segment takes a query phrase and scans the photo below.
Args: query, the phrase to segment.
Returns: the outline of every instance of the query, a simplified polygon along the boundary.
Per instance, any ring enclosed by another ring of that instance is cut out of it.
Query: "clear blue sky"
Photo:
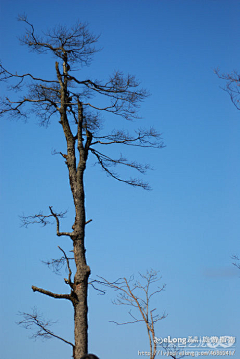
[[[31,72],[36,75],[51,76],[54,70],[54,58],[28,53],[27,49],[19,45],[17,38],[24,32],[24,25],[16,21],[17,14],[26,13],[39,32],[59,23],[71,25],[78,19],[89,24],[90,31],[101,35],[98,45],[104,49],[97,54],[91,67],[82,69],[78,75],[83,79],[88,77],[104,79],[115,70],[135,74],[152,94],[142,106],[140,123],[126,123],[118,118],[106,119],[106,128],[128,128],[153,126],[162,133],[167,148],[160,150],[129,150],[128,157],[152,165],[155,170],[148,173],[147,178],[153,189],[150,193],[129,187],[105,176],[98,167],[89,166],[86,176],[86,195],[87,217],[93,219],[87,230],[87,257],[93,276],[97,274],[113,279],[153,268],[160,271],[163,283],[167,284],[166,291],[160,295],[155,303],[159,313],[166,312],[169,316],[156,326],[157,336],[215,336],[229,335],[237,337],[236,359],[240,356],[239,304],[240,272],[232,264],[231,255],[240,253],[240,170],[240,112],[234,107],[226,93],[219,88],[224,85],[213,73],[218,66],[222,72],[240,71],[239,33],[240,1],[214,0],[125,0],[118,1],[90,0],[21,1],[9,0],[1,3],[1,60],[10,71]],[[45,342],[28,340],[29,333],[16,325],[18,311],[29,312],[35,305],[47,317],[59,321],[54,328],[57,334],[72,340],[72,309],[68,303],[47,298],[31,291],[32,284],[57,292],[63,292],[67,289],[62,278],[51,273],[40,261],[59,256],[57,245],[71,249],[67,239],[55,237],[55,226],[21,228],[18,215],[48,210],[49,204],[60,210],[68,209],[69,213],[63,228],[69,229],[73,212],[72,203],[67,181],[67,173],[61,158],[50,154],[52,150],[64,151],[65,145],[59,124],[53,122],[48,129],[39,127],[33,115],[25,125],[22,121],[1,119],[1,236],[2,240],[1,267],[1,358],[6,359],[70,358],[71,353],[67,346],[55,340]],[[89,333],[90,351],[96,353],[102,359],[138,358],[137,350],[148,350],[146,330],[142,325],[117,327],[108,320],[127,320],[127,308],[112,306],[113,292],[101,297],[90,289]]]

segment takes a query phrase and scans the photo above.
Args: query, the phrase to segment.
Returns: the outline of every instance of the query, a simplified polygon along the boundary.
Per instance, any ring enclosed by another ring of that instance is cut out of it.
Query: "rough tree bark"
[[[21,75],[7,70],[1,63],[0,68],[0,80],[5,81],[13,81],[11,89],[17,91],[25,86],[28,90],[24,96],[13,102],[8,96],[1,100],[1,115],[7,114],[19,117],[26,117],[31,111],[40,118],[40,123],[47,126],[52,118],[56,115],[62,128],[66,141],[66,153],[58,152],[64,160],[68,170],[69,182],[75,209],[75,218],[70,232],[60,232],[60,220],[64,213],[57,213],[49,206],[49,214],[38,214],[22,218],[25,226],[31,223],[38,223],[47,224],[50,218],[55,219],[57,236],[67,236],[72,242],[76,270],[73,280],[69,258],[62,248],[63,257],[68,269],[68,278],[64,280],[69,287],[69,294],[58,294],[32,285],[32,290],[56,299],[66,299],[72,303],[74,311],[75,343],[73,344],[61,338],[65,342],[73,347],[73,358],[78,359],[88,352],[88,310],[87,299],[90,268],[86,261],[85,234],[86,219],[85,208],[84,174],[89,155],[95,156],[96,161],[107,174],[119,181],[149,190],[148,184],[138,179],[123,179],[116,173],[112,171],[112,166],[121,165],[134,169],[141,173],[145,173],[149,166],[129,161],[121,156],[116,159],[110,157],[99,150],[100,146],[113,145],[119,145],[162,148],[163,146],[160,135],[152,128],[148,130],[139,129],[132,135],[125,131],[115,130],[108,134],[99,134],[100,117],[98,112],[104,112],[120,116],[128,120],[137,118],[138,105],[147,95],[146,91],[139,88],[139,84],[135,77],[130,75],[125,77],[121,72],[115,72],[106,82],[94,81],[87,79],[81,80],[74,76],[71,69],[77,70],[78,66],[89,65],[93,54],[97,51],[94,45],[99,38],[90,33],[85,24],[78,23],[71,28],[59,26],[45,33],[44,37],[36,35],[34,27],[28,20],[25,15],[18,18],[27,25],[26,35],[20,40],[22,44],[38,54],[45,53],[53,54],[57,59],[55,66],[56,77],[52,79],[45,79],[37,77],[27,72]],[[42,331],[43,335],[58,337],[41,325],[36,316],[30,316],[31,322],[37,324]],[[94,94],[103,98],[103,106],[96,105],[92,99]]]

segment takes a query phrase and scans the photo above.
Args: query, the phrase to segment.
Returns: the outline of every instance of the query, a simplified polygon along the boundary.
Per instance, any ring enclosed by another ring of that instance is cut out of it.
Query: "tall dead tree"
[[[112,158],[100,149],[110,145],[117,145],[161,148],[163,145],[159,134],[152,128],[148,130],[139,129],[133,134],[120,130],[114,130],[110,133],[105,134],[100,131],[101,114],[106,113],[118,116],[128,120],[136,119],[139,105],[147,96],[147,92],[139,87],[139,83],[133,75],[124,76],[121,72],[117,71],[104,82],[96,80],[79,78],[77,71],[79,67],[90,64],[93,56],[96,51],[95,44],[99,38],[90,33],[86,25],[79,22],[73,27],[58,26],[40,36],[36,34],[34,26],[29,22],[26,16],[22,16],[18,19],[26,24],[27,28],[24,37],[20,38],[21,43],[37,54],[51,54],[57,59],[55,63],[55,77],[51,79],[47,78],[41,78],[27,71],[23,74],[7,69],[1,63],[0,72],[0,80],[11,82],[11,90],[17,91],[25,89],[25,95],[15,100],[6,97],[1,100],[1,115],[10,115],[24,118],[32,113],[40,118],[40,123],[47,126],[51,119],[58,119],[66,140],[66,151],[59,152],[67,166],[71,191],[75,209],[75,216],[71,230],[67,232],[60,231],[60,223],[63,213],[56,213],[53,208],[49,206],[49,213],[45,215],[41,213],[23,218],[23,224],[38,223],[47,224],[51,217],[56,223],[56,236],[66,236],[72,241],[76,270],[73,279],[69,258],[63,250],[63,260],[67,265],[69,275],[65,281],[69,288],[69,294],[58,294],[32,285],[33,291],[58,299],[65,299],[71,302],[74,310],[75,336],[75,342],[73,346],[73,359],[78,359],[88,352],[88,310],[87,299],[90,268],[86,261],[85,234],[85,227],[87,223],[85,212],[84,174],[89,156],[94,156],[96,161],[107,174],[117,180],[133,186],[149,189],[148,184],[138,179],[124,179],[112,170],[113,166],[121,165],[136,170],[140,173],[144,173],[149,167],[127,159],[122,156],[118,158]]]

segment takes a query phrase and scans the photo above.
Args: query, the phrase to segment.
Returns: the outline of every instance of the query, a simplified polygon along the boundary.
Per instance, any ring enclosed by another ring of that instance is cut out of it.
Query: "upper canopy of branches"
[[[25,34],[20,40],[21,43],[28,46],[31,50],[40,53],[44,53],[49,52],[61,60],[61,67],[57,61],[55,65],[56,73],[56,78],[50,79],[39,78],[29,73],[20,74],[8,71],[4,66],[0,64],[0,80],[5,81],[13,80],[14,82],[9,89],[19,91],[24,84],[28,89],[28,93],[18,101],[13,102],[6,97],[2,102],[1,114],[7,112],[10,114],[20,116],[26,116],[27,112],[23,110],[26,104],[31,104],[31,110],[34,110],[44,124],[48,124],[50,117],[59,110],[62,105],[68,106],[68,115],[73,117],[75,122],[78,122],[76,114],[79,100],[84,108],[95,111],[95,116],[92,116],[88,110],[88,118],[91,117],[87,124],[92,123],[93,118],[96,127],[97,121],[96,111],[103,111],[112,113],[123,117],[128,120],[138,118],[137,111],[140,102],[144,100],[148,94],[145,89],[141,89],[135,76],[129,75],[125,76],[122,72],[116,71],[106,81],[102,81],[89,79],[80,79],[73,75],[71,66],[84,65],[88,65],[91,61],[93,54],[97,51],[94,45],[97,41],[98,37],[91,34],[87,29],[87,25],[77,22],[76,25],[70,28],[60,25],[48,31],[41,36],[37,35],[33,26],[27,19],[26,15],[19,16],[19,20],[27,24]],[[99,102],[89,101],[94,95],[98,95],[102,96],[102,104],[100,107]],[[86,110],[85,112],[84,120],[86,120]]]
[[[77,22],[76,25],[70,28],[60,25],[48,31],[41,36],[37,35],[33,25],[28,21],[26,15],[19,16],[19,20],[27,24],[25,34],[20,40],[21,44],[26,45],[33,51],[40,53],[45,53],[49,52],[60,59],[61,67],[57,61],[55,65],[57,78],[49,79],[41,78],[34,76],[30,73],[19,74],[8,70],[0,63],[0,81],[14,81],[9,90],[20,91],[24,85],[28,90],[28,93],[18,101],[13,102],[8,98],[3,99],[0,114],[7,112],[14,116],[22,116],[27,117],[27,111],[24,110],[25,106],[31,104],[31,109],[41,120],[41,124],[48,125],[49,121],[53,114],[60,110],[60,105],[62,105],[61,97],[64,90],[65,105],[68,106],[68,115],[73,117],[77,124],[76,114],[79,100],[86,110],[88,108],[88,125],[94,123],[95,129],[99,127],[99,111],[103,111],[115,114],[123,117],[128,120],[138,118],[137,111],[140,102],[144,100],[148,95],[147,91],[139,87],[139,83],[135,77],[131,75],[124,76],[122,72],[116,71],[105,81],[94,80],[90,79],[80,79],[72,74],[72,70],[79,65],[89,65],[93,55],[97,50],[94,45],[97,41],[99,37],[91,34],[87,29],[87,25]],[[95,95],[102,96],[102,106],[89,100]],[[89,110],[95,111],[94,116]],[[86,120],[86,114],[83,119]]]
[[[69,29],[65,26],[59,25],[48,31],[42,36],[37,35],[33,26],[28,20],[26,15],[20,15],[17,20],[25,22],[28,26],[24,36],[20,39],[21,43],[28,46],[33,51],[40,53],[50,52],[63,60],[67,59],[69,64],[78,63],[82,65],[89,65],[93,55],[97,50],[94,45],[98,40],[99,36],[96,36],[90,33],[87,28],[87,24],[83,24],[78,22]]]
[[[18,18],[27,25],[25,36],[20,39],[21,43],[28,46],[30,50],[40,53],[51,53],[59,59],[55,64],[55,78],[38,77],[28,72],[21,74],[7,69],[0,63],[0,81],[6,81],[11,85],[9,89],[17,92],[24,87],[26,91],[23,96],[19,96],[16,101],[6,96],[0,102],[0,115],[7,114],[17,117],[26,117],[33,112],[40,120],[40,124],[47,126],[53,115],[57,114],[64,131],[65,136],[73,148],[72,154],[76,152],[74,148],[83,149],[85,160],[88,153],[93,154],[104,171],[113,178],[131,185],[149,189],[149,185],[138,179],[123,180],[116,173],[111,170],[111,166],[121,165],[133,168],[142,174],[150,167],[133,161],[129,161],[123,156],[114,159],[99,151],[99,147],[107,147],[104,145],[117,144],[132,146],[162,148],[161,136],[152,127],[148,130],[138,129],[133,136],[125,131],[114,131],[109,134],[98,135],[97,131],[101,128],[102,118],[101,114],[108,113],[122,117],[127,120],[137,119],[139,105],[148,95],[147,91],[141,88],[138,80],[132,74],[125,75],[120,71],[116,71],[105,81],[79,78],[73,71],[72,65],[88,65],[91,61],[93,54],[97,51],[94,46],[98,38],[89,32],[86,24],[77,23],[72,27],[58,26],[40,36],[35,33],[34,27],[24,14]],[[72,170],[77,170],[74,163]],[[66,160],[66,155],[60,153]]]

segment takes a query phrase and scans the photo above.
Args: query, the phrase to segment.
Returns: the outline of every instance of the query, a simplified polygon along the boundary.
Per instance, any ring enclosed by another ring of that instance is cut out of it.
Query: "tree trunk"
[[[73,240],[74,256],[76,267],[76,272],[74,280],[72,296],[73,298],[72,302],[74,307],[74,328],[75,340],[74,359],[80,359],[83,355],[88,353],[88,307],[87,303],[88,287],[88,280],[90,273],[90,268],[86,262],[84,239],[85,239],[85,204],[83,184],[83,171],[82,174],[78,180],[77,186],[78,190],[74,193],[74,200],[76,212],[75,222],[73,227],[74,229]]]
[[[71,297],[74,309],[74,325],[75,345],[73,355],[74,359],[80,359],[83,355],[88,353],[88,308],[87,304],[88,284],[88,280],[90,273],[90,268],[86,262],[84,239],[85,239],[85,226],[86,222],[85,213],[85,199],[83,179],[88,153],[88,147],[91,141],[91,133],[87,138],[86,145],[83,144],[83,111],[81,102],[78,99],[78,128],[77,137],[74,137],[70,127],[67,114],[68,90],[68,77],[67,54],[64,52],[63,73],[63,78],[60,73],[58,64],[56,61],[56,69],[57,75],[61,89],[61,122],[67,143],[67,149],[66,162],[69,174],[69,180],[75,208],[75,221],[72,227],[73,231],[71,237],[73,241],[73,247],[76,269],[76,273],[74,278],[74,282],[72,286]],[[77,141],[77,149],[79,153],[79,159],[77,164],[75,149],[76,139]]]
[[[77,269],[74,280],[74,299],[73,303],[74,307],[74,330],[75,340],[74,359],[80,359],[84,354],[88,353],[88,307],[87,303],[88,287],[88,280],[90,273],[90,268],[86,264],[85,255],[83,256],[85,250],[81,242],[82,241],[74,240],[74,252]]]

